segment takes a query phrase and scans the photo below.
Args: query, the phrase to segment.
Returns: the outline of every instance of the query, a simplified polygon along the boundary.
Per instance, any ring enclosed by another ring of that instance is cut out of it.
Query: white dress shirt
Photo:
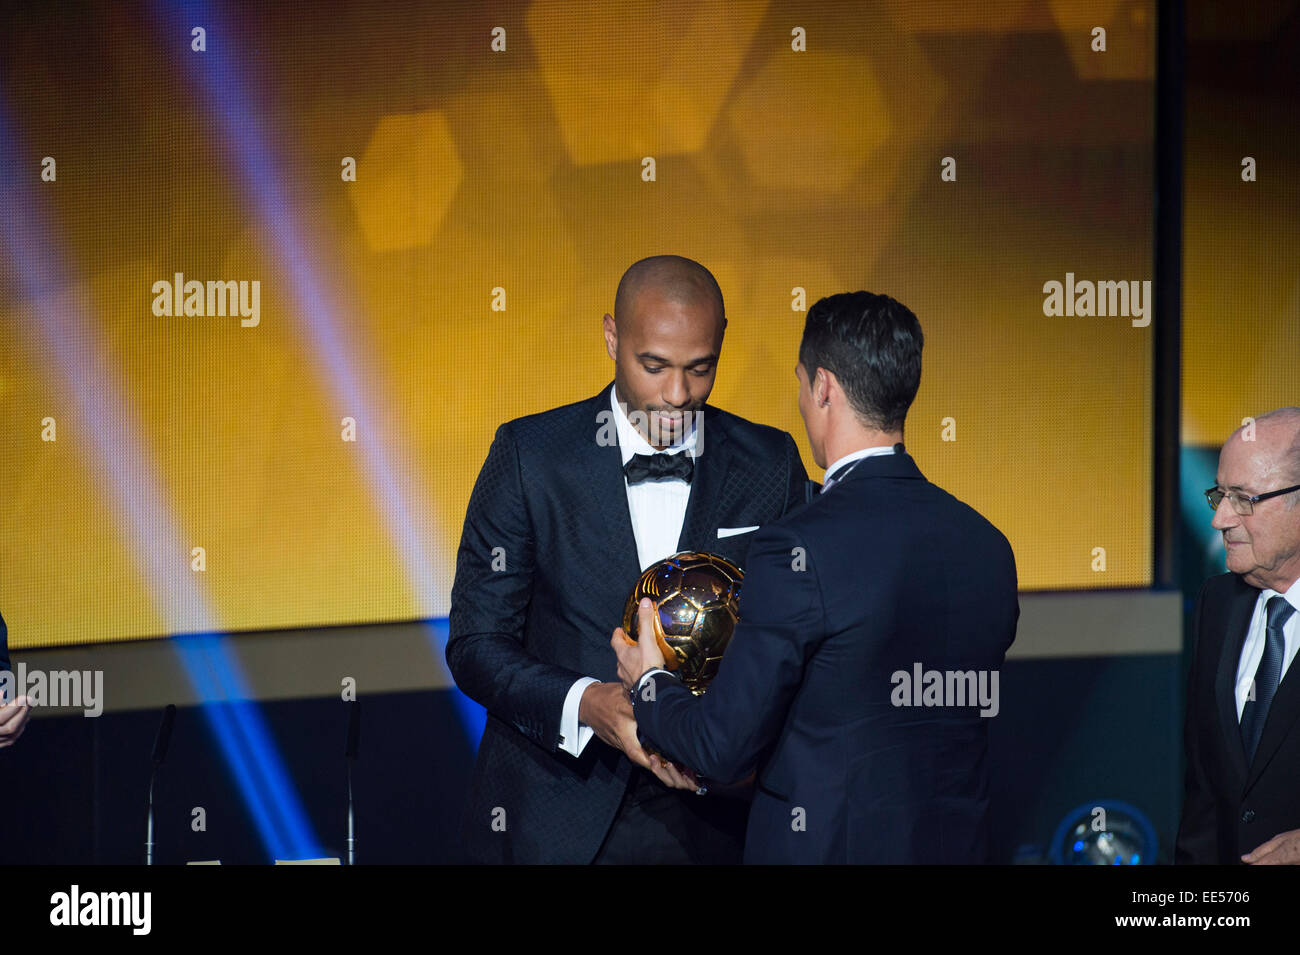
[[[838,459],[828,467],[825,473],[823,483],[823,492],[827,491],[835,483],[846,473],[843,469],[849,465],[863,458],[872,456],[890,454],[894,454],[894,445],[865,448],[855,451]]]
[[[676,553],[692,485],[681,479],[648,481],[628,487],[625,478],[624,485],[640,566],[643,571],[656,562]],[[559,748],[575,756],[579,756],[594,733],[592,729],[578,720],[580,698],[587,687],[601,681],[584,676],[574,683],[566,696],[562,713]],[[623,466],[635,455],[660,453],[645,440],[632,424],[611,386],[610,397]],[[665,449],[663,453],[694,453],[697,437],[694,427],[694,415],[688,415],[688,432],[681,441]]]
[[[1269,600],[1279,594],[1275,590],[1263,589],[1258,597],[1242,650],[1236,677],[1236,699],[1238,719],[1240,720],[1265,648],[1267,623],[1267,605]],[[1279,677],[1279,685],[1296,655],[1300,636],[1300,579],[1282,595],[1295,610],[1283,625],[1284,644],[1282,665]]]

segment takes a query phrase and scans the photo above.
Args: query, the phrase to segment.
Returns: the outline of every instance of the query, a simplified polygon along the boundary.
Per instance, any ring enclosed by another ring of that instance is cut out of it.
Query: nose
[[[674,408],[683,408],[690,404],[690,390],[685,370],[674,374],[670,374],[661,394],[663,401]]]
[[[1218,507],[1214,512],[1211,525],[1213,529],[1221,531],[1229,529],[1240,524],[1240,518],[1225,496]]]

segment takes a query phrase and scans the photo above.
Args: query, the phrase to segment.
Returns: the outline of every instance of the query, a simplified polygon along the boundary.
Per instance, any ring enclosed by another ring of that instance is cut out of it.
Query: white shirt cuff
[[[575,681],[568,692],[564,702],[560,727],[559,749],[576,757],[580,755],[595,732],[592,728],[579,722],[580,699],[587,686],[601,682],[593,678],[583,677]]]

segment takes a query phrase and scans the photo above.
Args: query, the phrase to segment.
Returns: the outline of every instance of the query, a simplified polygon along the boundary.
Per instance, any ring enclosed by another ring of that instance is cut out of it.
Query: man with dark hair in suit
[[[1212,526],[1223,535],[1228,573],[1208,579],[1200,590],[1194,617],[1195,646],[1188,676],[1185,725],[1185,795],[1174,860],[1180,864],[1300,864],[1300,677],[1285,675],[1293,668],[1300,636],[1300,483],[1300,408],[1288,407],[1265,414],[1235,431],[1221,450],[1215,487],[1205,492],[1214,515]]]
[[[643,749],[606,640],[643,568],[679,551],[715,552],[743,566],[753,532],[806,499],[807,477],[792,437],[705,404],[715,377],[726,322],[721,292],[707,268],[679,256],[655,256],[632,265],[619,283],[613,316],[604,315],[604,341],[615,366],[614,381],[590,399],[509,422],[498,429],[469,501],[451,601],[447,662],[460,689],[487,708],[487,722],[474,771],[463,826],[467,857],[476,862],[724,863],[740,861],[746,803],[713,791],[697,795],[697,781]]]
[[[823,298],[808,311],[798,362],[799,406],[817,465],[827,467],[825,489],[806,506],[762,528],[754,535],[740,601],[740,621],[715,679],[704,696],[694,697],[663,665],[656,640],[631,645],[620,628],[611,639],[645,744],[707,777],[731,781],[758,769],[745,846],[746,863],[982,863],[988,861],[987,717],[997,713],[997,674],[1015,634],[1018,609],[1014,555],[1005,537],[975,511],[925,479],[902,445],[905,416],[919,388],[923,336],[914,314],[890,297],[859,291]],[[639,628],[649,634],[654,624],[650,601],[642,601]]]
[[[26,697],[21,697],[11,702],[0,697],[0,748],[4,748],[13,744],[22,734],[30,715],[30,706]],[[2,615],[0,617],[0,673],[11,671],[7,645],[7,628]]]

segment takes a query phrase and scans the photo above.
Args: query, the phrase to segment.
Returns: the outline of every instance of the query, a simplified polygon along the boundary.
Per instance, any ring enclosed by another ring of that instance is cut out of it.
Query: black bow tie
[[[657,453],[651,455],[636,454],[625,464],[623,469],[629,486],[645,482],[669,479],[679,479],[689,483],[693,474],[693,461],[690,454],[683,452],[677,454]]]

